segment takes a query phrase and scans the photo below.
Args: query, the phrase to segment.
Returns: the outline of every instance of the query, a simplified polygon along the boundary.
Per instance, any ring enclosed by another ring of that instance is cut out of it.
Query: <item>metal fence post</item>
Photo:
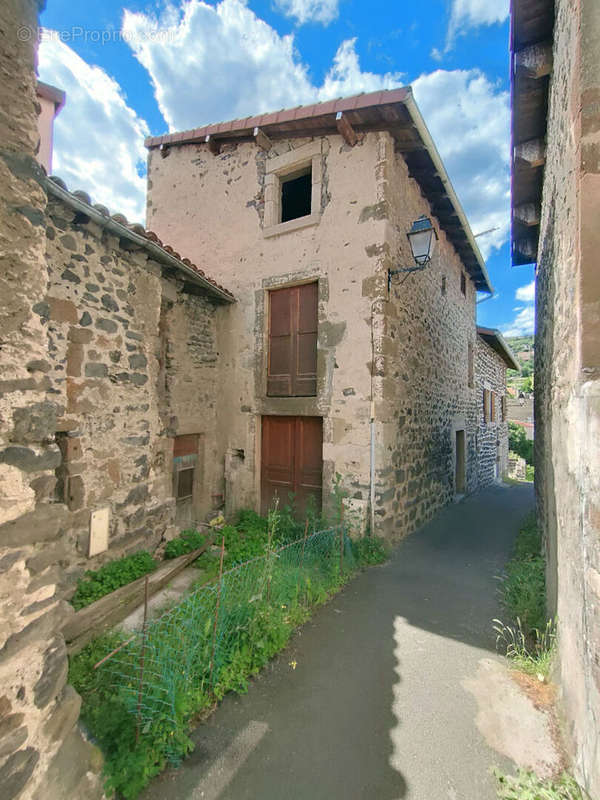
[[[213,688],[214,661],[215,657],[216,639],[218,623],[220,605],[222,586],[223,563],[224,557],[224,536],[223,536],[220,556],[219,579],[213,631],[213,636],[211,656],[210,667],[210,687]]]
[[[139,740],[141,720],[141,711],[143,688],[143,683],[144,669],[147,627],[148,595],[149,576],[147,574],[145,579],[144,602],[144,611],[142,633],[142,642],[140,660],[140,668],[136,718],[136,745]]]

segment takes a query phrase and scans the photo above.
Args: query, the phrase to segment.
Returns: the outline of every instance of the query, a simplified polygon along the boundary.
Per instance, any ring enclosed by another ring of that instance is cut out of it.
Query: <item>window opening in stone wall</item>
[[[309,166],[300,171],[297,171],[281,178],[281,221],[282,223],[295,219],[310,215],[311,211],[312,179],[312,167]]]
[[[441,292],[442,296],[446,296],[446,277],[444,274],[441,279]]]
[[[177,484],[177,500],[189,498],[193,496],[193,488],[195,469],[193,468],[178,470],[177,477],[178,477]]]
[[[466,296],[466,277],[464,273],[461,273],[461,290],[462,294]]]
[[[468,387],[473,389],[474,385],[474,349],[472,343],[468,343]]]
[[[466,486],[466,459],[465,430],[457,430],[455,436],[456,436],[455,445],[455,490],[457,494],[464,494]]]

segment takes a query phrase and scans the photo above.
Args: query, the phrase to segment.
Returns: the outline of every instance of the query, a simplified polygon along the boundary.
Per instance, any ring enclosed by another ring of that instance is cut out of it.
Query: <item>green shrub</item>
[[[186,530],[181,533],[180,536],[168,542],[165,548],[164,555],[165,559],[172,559],[193,551],[202,547],[206,540],[206,536],[195,530]]]
[[[530,482],[533,482],[535,477],[535,467],[532,465],[527,464],[526,467],[526,480]]]
[[[586,796],[574,780],[567,773],[563,773],[559,778],[555,778],[543,780],[539,778],[531,771],[520,769],[516,777],[503,775],[497,769],[493,771],[497,781],[497,795],[500,800],[586,800]]]
[[[530,465],[534,465],[534,441],[528,439],[524,427],[516,423],[508,422],[509,436],[509,450],[519,455]]]
[[[354,555],[359,565],[373,565],[382,563],[388,559],[388,552],[384,540],[379,537],[371,536],[366,536],[352,541],[352,547]]]
[[[71,603],[76,610],[83,608],[115,590],[155,570],[157,563],[148,552],[142,551],[105,564],[97,570],[87,570],[84,578],[79,579],[75,593],[71,599]]]

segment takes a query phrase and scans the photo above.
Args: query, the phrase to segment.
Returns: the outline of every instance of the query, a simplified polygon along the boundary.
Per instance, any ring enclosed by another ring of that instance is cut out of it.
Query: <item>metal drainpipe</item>
[[[374,317],[374,306],[376,301],[373,301],[371,308],[371,364],[370,387],[370,485],[369,489],[370,523],[370,535],[373,536],[375,532],[375,407],[373,385],[375,362],[374,333],[373,327]]]

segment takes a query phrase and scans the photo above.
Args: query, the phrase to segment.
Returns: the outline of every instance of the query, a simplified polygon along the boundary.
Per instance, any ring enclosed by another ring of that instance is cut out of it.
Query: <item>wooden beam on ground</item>
[[[544,165],[546,156],[546,147],[543,139],[531,139],[515,146],[515,161],[530,167],[538,167]]]
[[[513,212],[513,218],[517,221],[527,226],[537,226],[540,222],[540,210],[536,203],[524,203],[514,207]]]
[[[267,152],[272,148],[273,144],[271,140],[263,130],[256,126],[253,133],[255,141],[258,147]]]
[[[208,146],[211,153],[216,156],[220,154],[221,143],[217,140],[211,137],[210,135],[206,135],[205,142]]]
[[[515,72],[525,77],[536,79],[549,75],[552,70],[553,59],[551,42],[544,42],[531,45],[514,53],[514,66]]]
[[[353,147],[358,142],[358,136],[347,117],[341,112],[337,112],[336,117],[336,125],[338,132],[344,139],[349,146]]]
[[[114,627],[132,613],[144,602],[145,576],[118,589],[76,612],[68,621],[62,630],[66,642],[69,656],[79,652],[89,641]],[[184,569],[194,561],[212,545],[215,536],[211,535],[202,547],[180,557],[163,562],[154,572],[149,574],[149,598],[163,588]]]

